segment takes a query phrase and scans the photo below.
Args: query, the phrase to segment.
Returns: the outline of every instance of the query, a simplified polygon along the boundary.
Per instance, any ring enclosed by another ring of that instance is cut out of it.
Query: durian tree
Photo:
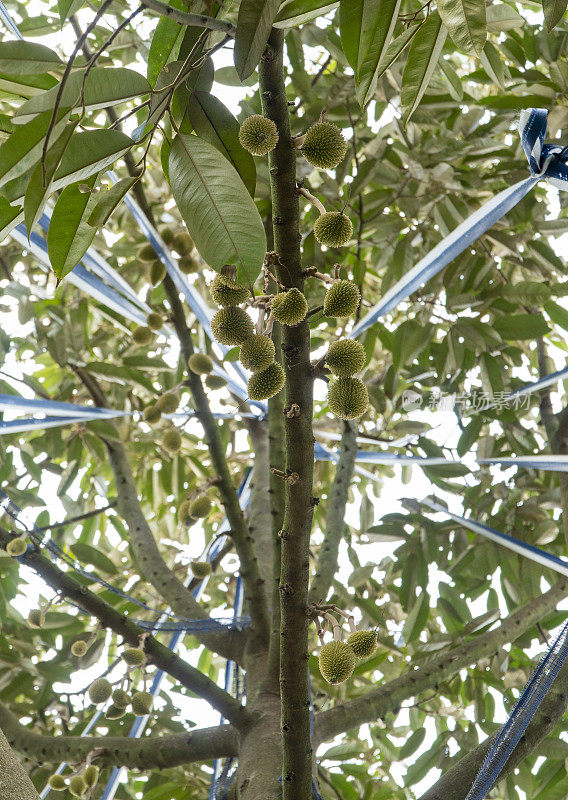
[[[564,557],[568,540],[568,485],[562,473],[514,467],[504,471],[479,463],[484,458],[568,452],[568,401],[558,381],[516,406],[498,399],[564,366],[568,325],[566,263],[559,239],[568,229],[565,197],[541,183],[484,236],[360,337],[350,338],[353,327],[404,274],[486,199],[529,174],[515,126],[521,109],[549,108],[548,139],[568,144],[566,26],[563,0],[539,4],[394,0],[240,0],[185,0],[8,2],[0,10],[6,33],[0,45],[0,320],[0,394],[46,401],[98,407],[122,414],[0,431],[0,595],[0,796],[16,800],[36,800],[41,792],[99,800],[115,767],[125,767],[115,795],[119,800],[209,798],[213,760],[237,769],[225,795],[233,800],[464,799],[493,738],[565,614],[568,581],[419,504],[428,493],[458,513]],[[566,797],[568,671],[563,668],[504,770],[491,796],[510,799]],[[152,631],[155,613],[167,611],[177,619],[199,621],[177,652],[169,649],[167,629]],[[446,459],[452,463],[397,466],[365,463],[369,451]],[[232,613],[240,585],[244,593],[241,627],[211,624]],[[237,664],[240,691],[222,687],[226,663]],[[243,511],[237,490],[249,476],[251,500]],[[127,736],[135,718],[148,722],[140,739]],[[158,669],[167,676],[158,695],[149,690]],[[228,530],[213,560],[206,548]],[[98,709],[103,714],[88,735],[80,735]],[[460,400],[443,411],[440,397]]]

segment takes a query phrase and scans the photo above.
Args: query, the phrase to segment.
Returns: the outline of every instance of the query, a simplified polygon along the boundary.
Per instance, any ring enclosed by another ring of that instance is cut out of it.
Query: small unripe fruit
[[[277,128],[274,122],[261,115],[256,114],[246,118],[240,127],[239,134],[239,140],[244,149],[254,155],[264,155],[271,151],[276,146],[279,137]]]
[[[71,647],[71,653],[75,656],[80,658],[84,656],[88,650],[88,646],[86,641],[80,640],[73,643]]]
[[[267,368],[273,362],[275,355],[275,347],[270,337],[259,334],[254,334],[242,344],[240,351],[240,360],[243,367],[253,372],[261,371]]]
[[[336,167],[345,156],[347,149],[347,144],[339,128],[333,124],[324,122],[318,122],[310,127],[306,133],[302,144],[301,151],[310,164],[321,169],[331,169]]]
[[[124,689],[118,688],[113,691],[112,696],[113,705],[119,708],[126,708],[130,703],[130,696]]]
[[[6,551],[10,556],[15,557],[20,557],[25,553],[27,549],[27,545],[26,541],[22,538],[14,538],[8,542],[6,547]]]
[[[82,798],[87,790],[87,785],[84,779],[81,775],[77,775],[70,778],[69,783],[69,792],[73,797]]]
[[[126,708],[118,706],[115,704],[111,704],[105,712],[105,718],[113,720],[122,718],[126,713]]]
[[[284,385],[285,379],[285,373],[283,367],[277,362],[273,362],[267,369],[253,374],[248,383],[248,394],[250,399],[259,401],[271,398],[279,392]]]
[[[137,667],[142,666],[146,661],[146,657],[144,651],[140,648],[133,647],[131,648],[127,648],[122,651],[121,657],[126,664],[130,666]]]
[[[189,526],[195,521],[190,511],[191,503],[186,500],[181,503],[179,507],[177,516],[180,524],[184,526]]]
[[[98,678],[90,685],[88,692],[91,701],[96,705],[104,703],[111,697],[112,691],[112,686],[109,681],[104,678]]]
[[[330,345],[326,358],[326,363],[333,374],[339,377],[349,377],[363,369],[366,360],[364,348],[359,341],[350,339],[342,339],[334,342]]]
[[[164,243],[168,246],[172,244],[174,237],[174,231],[169,227],[164,227],[160,232],[161,237]]]
[[[206,561],[193,561],[190,566],[192,572],[195,577],[200,578],[204,578],[208,576],[211,572],[211,564]]]
[[[162,414],[160,410],[155,403],[145,408],[143,414],[143,419],[150,425],[154,425],[160,422]]]
[[[149,278],[150,282],[154,287],[161,283],[164,279],[166,275],[167,271],[165,266],[160,260],[155,260],[152,264],[150,268]]]
[[[196,374],[202,375],[209,374],[213,368],[213,361],[206,353],[194,353],[189,357],[188,362],[189,369]]]
[[[193,274],[198,272],[200,267],[199,263],[196,258],[191,255],[186,255],[181,257],[178,263],[179,268],[182,273],[187,274]]]
[[[352,649],[344,642],[335,640],[322,646],[319,655],[318,661],[320,671],[325,680],[334,685],[342,683],[350,677],[356,664],[356,658]]]
[[[29,613],[27,618],[27,622],[29,627],[34,629],[38,629],[42,627],[45,621],[45,615],[43,611],[39,609],[32,609]]]
[[[222,376],[214,375],[210,375],[206,378],[205,383],[208,388],[212,390],[217,390],[222,388],[227,385],[227,381]]]
[[[334,211],[321,214],[314,224],[314,236],[319,243],[328,247],[336,248],[345,245],[351,238],[353,231],[353,226],[350,219],[341,212]]]
[[[293,288],[288,291],[279,293],[272,299],[271,308],[275,319],[281,323],[290,326],[295,326],[304,320],[308,309],[308,305],[305,296],[297,288]]]
[[[152,262],[156,257],[156,253],[153,247],[150,243],[145,244],[138,250],[137,257],[140,261],[147,262]]]
[[[184,255],[190,253],[194,247],[194,243],[192,237],[186,231],[180,231],[174,235],[172,242],[174,248],[180,255]]]
[[[182,438],[180,434],[177,430],[169,430],[164,433],[162,440],[162,444],[167,451],[173,454],[177,453],[181,448],[182,442]]]
[[[145,716],[151,713],[153,702],[153,697],[149,692],[144,691],[140,692],[136,692],[132,697],[132,711],[137,716]]]
[[[217,274],[209,286],[210,294],[213,300],[217,305],[225,307],[240,305],[246,301],[249,296],[250,292],[247,286],[242,284],[237,283],[229,277],[222,274]]]
[[[353,378],[338,378],[329,385],[327,400],[330,411],[335,415],[343,419],[348,420],[357,418],[364,414],[368,406],[368,395],[366,387],[359,379]]]
[[[223,308],[216,312],[211,321],[212,332],[216,340],[225,345],[242,345],[254,332],[254,326],[252,320],[244,310],[238,307],[231,307]]]
[[[174,413],[178,408],[180,400],[179,395],[175,392],[166,392],[157,400],[156,407],[161,413],[168,414]]]
[[[150,312],[147,317],[147,325],[151,330],[156,331],[160,330],[163,325],[163,320],[162,315],[157,312]]]
[[[189,508],[190,515],[194,518],[203,518],[207,517],[211,509],[212,504],[210,498],[206,495],[201,495],[191,502]]]
[[[145,346],[151,343],[154,337],[152,330],[146,326],[138,326],[133,333],[133,341],[140,346]]]
[[[356,284],[348,280],[340,280],[333,284],[327,292],[324,298],[324,315],[331,317],[346,317],[355,313],[359,305],[360,299],[360,293]]]
[[[67,787],[67,783],[65,779],[62,775],[58,774],[54,774],[49,777],[48,781],[48,785],[51,790],[58,792],[65,791]]]
[[[91,788],[95,786],[98,781],[99,775],[99,768],[91,763],[85,770],[83,774],[83,777],[88,787]]]
[[[376,632],[371,630],[365,631],[355,631],[347,638],[347,644],[351,647],[357,659],[362,659],[367,658],[375,652],[377,645],[377,639]]]

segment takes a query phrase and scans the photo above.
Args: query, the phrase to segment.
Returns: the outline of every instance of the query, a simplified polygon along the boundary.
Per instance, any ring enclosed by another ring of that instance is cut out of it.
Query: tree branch
[[[308,323],[304,322],[294,327],[282,326],[282,348],[286,376],[285,401],[287,406],[298,405],[299,415],[285,418],[286,469],[299,476],[298,482],[286,481],[286,503],[282,537],[281,579],[280,585],[281,617],[280,684],[281,689],[283,748],[283,800],[311,800],[312,752],[310,738],[308,682],[308,618],[306,614],[309,578],[309,545],[313,508],[312,484],[314,463],[312,422],[313,408],[313,379],[310,368],[310,331]],[[275,123],[279,134],[278,143],[269,156],[274,238],[274,246],[278,256],[276,267],[278,280],[285,287],[303,289],[299,223],[299,198],[296,188],[296,154],[291,139],[283,60],[283,31],[273,30],[259,67],[260,91],[264,115]]]
[[[325,600],[331,586],[337,567],[339,546],[345,530],[345,510],[348,498],[348,492],[354,469],[357,451],[356,432],[355,426],[349,422],[345,422],[343,428],[339,458],[333,484],[330,492],[327,516],[325,537],[320,549],[316,573],[312,581],[309,594],[309,601],[315,603]]]
[[[412,669],[412,664],[405,674],[353,700],[317,715],[315,721],[315,738],[318,743],[331,739],[338,734],[385,716],[399,707],[401,702],[417,695],[429,688],[438,684],[465,667],[493,653],[505,644],[513,641],[528,630],[546,614],[553,610],[559,601],[565,597],[568,589],[568,579],[561,579],[548,591],[532,600],[512,614],[497,628],[466,643],[446,650],[424,664]]]
[[[11,749],[8,741],[1,729],[0,732],[0,795],[11,800],[39,800],[39,796],[29,777]],[[2,727],[4,727],[4,720],[1,718]]]
[[[147,8],[150,9],[183,25],[203,28],[215,31],[220,31],[230,36],[234,37],[236,30],[235,26],[230,22],[203,15],[191,14],[181,11],[158,0],[140,0],[141,4]]]

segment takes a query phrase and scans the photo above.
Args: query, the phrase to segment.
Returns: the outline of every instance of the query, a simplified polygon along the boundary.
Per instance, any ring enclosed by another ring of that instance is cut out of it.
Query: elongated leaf
[[[194,131],[202,138],[214,145],[229,161],[237,171],[252,197],[254,197],[256,182],[256,169],[253,157],[241,145],[238,137],[239,129],[239,123],[222,102],[208,92],[194,91],[188,104],[187,115]]]
[[[22,206],[12,206],[4,197],[0,197],[0,242],[6,238],[12,229],[22,222],[24,217]]]
[[[385,56],[393,35],[399,12],[401,0],[379,0],[378,9],[375,15],[371,14],[368,8],[363,16],[362,23],[369,32],[367,37],[368,45],[365,51],[359,53],[359,63],[356,78],[356,85],[357,99],[363,109],[371,99],[375,91],[379,74],[379,66]]]
[[[57,54],[49,48],[40,44],[17,40],[13,41],[0,42],[0,72],[9,75],[23,75],[40,74],[63,66],[63,63]]]
[[[83,181],[90,176],[109,167],[132,147],[133,142],[129,137],[117,130],[103,129],[74,134],[55,174],[54,189],[58,189],[75,182]]]
[[[536,314],[522,314],[512,315],[496,319],[494,323],[494,328],[503,338],[512,340],[519,339],[535,339],[549,332],[548,326],[542,314],[538,313]]]
[[[60,102],[61,108],[76,109],[82,107],[81,92],[84,80],[84,105],[86,109],[98,109],[147,94],[151,91],[150,83],[143,76],[132,70],[121,68],[100,68],[92,68],[85,79],[83,70],[72,73],[65,85]],[[16,124],[25,123],[41,112],[54,108],[59,86],[30,99],[20,107],[13,119]]]
[[[21,98],[27,99],[33,97],[42,92],[50,89],[57,84],[57,79],[49,73],[36,74],[32,75],[8,75],[0,73],[0,90],[17,98],[21,103]]]
[[[501,55],[497,49],[489,40],[485,45],[484,49],[480,56],[481,64],[492,81],[500,85],[502,89],[505,89],[505,64]]]
[[[427,88],[442,51],[447,32],[437,12],[432,12],[417,32],[412,42],[402,77],[402,94],[401,99],[404,110],[404,122],[407,123],[418,105]]]
[[[169,178],[174,198],[197,248],[205,262],[218,270],[225,264],[236,264],[239,281],[249,283],[255,280],[262,265],[266,249],[266,238],[261,218],[254,203],[236,171],[214,146],[196,136],[182,134],[175,137],[169,160]]]
[[[339,5],[339,2],[329,2],[329,0],[289,0],[281,5],[282,6],[274,21],[274,26],[280,28],[285,28],[303,24],[323,15],[328,13]]]
[[[437,9],[444,24],[457,48],[465,52],[480,55],[486,42],[487,35],[486,0],[438,0]]]
[[[54,208],[48,232],[47,241],[49,259],[59,282],[76,266],[89,247],[96,233],[96,229],[89,225],[87,221],[97,201],[97,195],[79,190],[85,184],[92,189],[96,181],[96,175],[87,180],[67,186],[60,195]]]
[[[375,76],[375,80],[378,80],[386,70],[390,68],[421,28],[421,23],[408,28],[399,36],[389,44],[376,70]]]
[[[128,192],[139,178],[134,177],[132,178],[125,178],[119,181],[99,197],[91,214],[88,219],[88,224],[95,227],[99,227],[105,225],[109,218]]]
[[[115,564],[99,549],[83,542],[75,542],[72,546],[72,550],[76,557],[85,565],[91,564],[98,569],[109,574],[116,574],[118,570]]]
[[[61,25],[73,14],[85,4],[85,0],[58,0],[58,8]]]
[[[548,31],[551,31],[561,20],[566,10],[568,4],[568,0],[543,0],[542,5]]]
[[[162,16],[159,21],[153,34],[148,57],[147,79],[154,86],[158,76],[167,63],[177,59],[181,43],[186,29],[178,23],[171,19]],[[187,5],[175,0],[169,4],[174,8],[184,9]]]
[[[359,60],[359,53],[362,48],[362,39],[364,35],[363,26],[363,17],[365,6],[369,7],[372,4],[376,11],[378,7],[378,0],[340,0],[340,35],[342,48],[348,62],[354,71],[356,76],[358,72]]]
[[[0,186],[20,176],[33,166],[41,157],[43,145],[53,112],[49,111],[40,115],[13,133],[0,147]],[[54,143],[64,130],[70,115],[62,110],[58,115],[58,119],[51,133],[50,144]]]
[[[249,77],[254,71],[259,62],[266,46],[272,25],[280,5],[280,0],[241,0],[238,17],[234,49],[234,61],[239,77],[243,80]]]

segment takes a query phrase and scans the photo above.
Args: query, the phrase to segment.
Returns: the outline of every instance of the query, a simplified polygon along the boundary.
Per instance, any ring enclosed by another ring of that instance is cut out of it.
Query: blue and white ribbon
[[[19,30],[17,26],[9,13],[6,8],[3,2],[0,1],[0,18],[4,23],[7,28],[19,39],[23,39],[22,35]]]
[[[519,131],[523,148],[528,159],[531,175],[501,192],[482,206],[439,243],[431,252],[417,263],[410,271],[385,293],[381,299],[359,322],[349,334],[351,338],[358,338],[379,319],[408,297],[471,245],[519,202],[543,178],[561,190],[568,190],[568,150],[562,146],[545,143],[547,124],[547,111],[540,109],[529,109],[522,112],[519,125]]]
[[[560,455],[537,455],[533,456],[505,457],[497,458],[479,459],[478,463],[485,465],[498,465],[504,468],[513,467],[546,471],[568,472],[568,456]]]

